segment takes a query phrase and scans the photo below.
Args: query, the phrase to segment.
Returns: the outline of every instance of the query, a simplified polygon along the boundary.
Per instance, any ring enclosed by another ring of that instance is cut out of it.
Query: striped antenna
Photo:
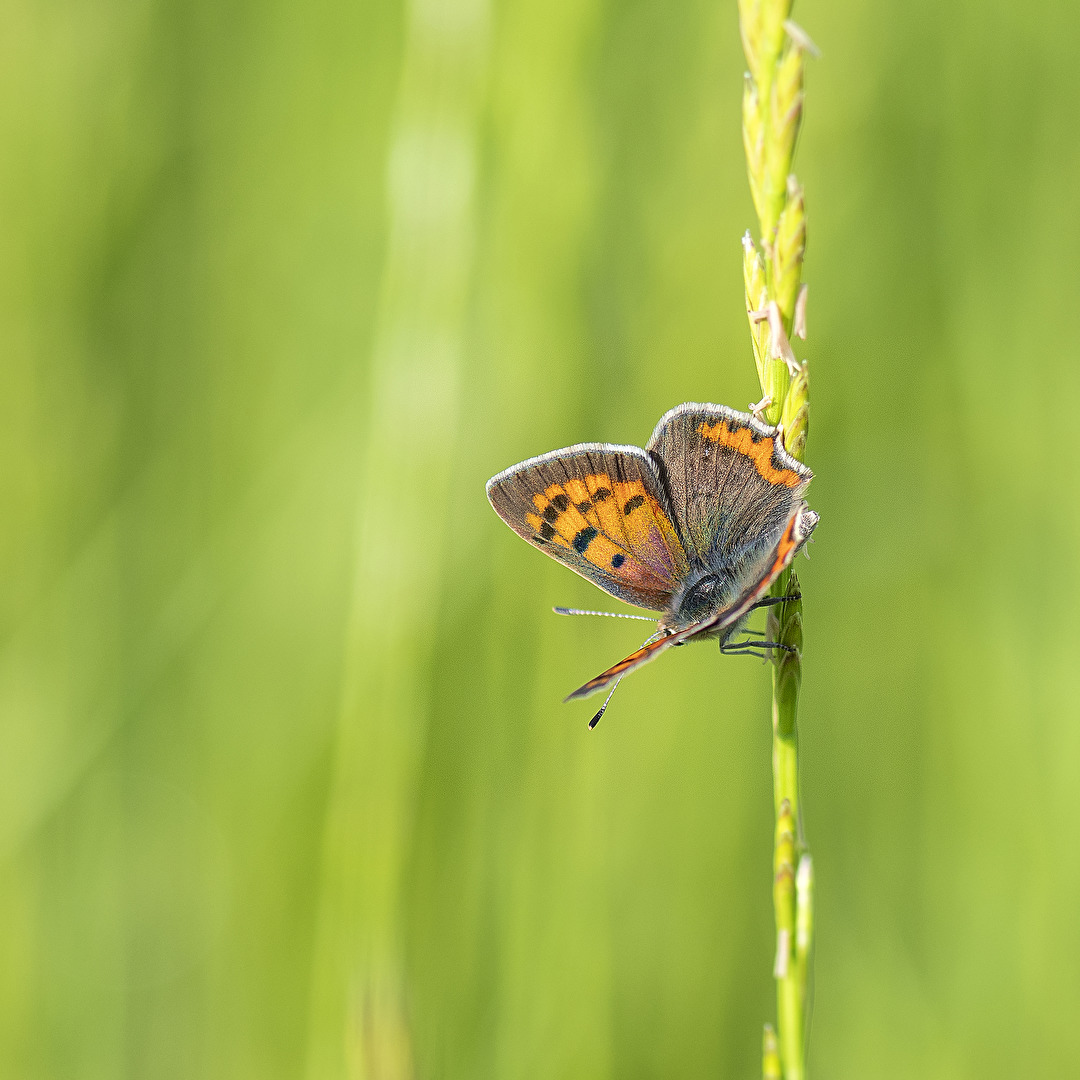
[[[633,614],[568,608],[557,606],[552,609],[556,614],[577,616],[579,615],[613,617],[618,618],[654,622],[654,618]]]

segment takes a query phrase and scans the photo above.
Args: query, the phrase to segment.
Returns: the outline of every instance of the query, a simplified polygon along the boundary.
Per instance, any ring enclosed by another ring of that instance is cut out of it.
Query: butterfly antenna
[[[623,613],[578,609],[557,606],[553,608],[553,612],[563,615],[572,615],[601,616],[618,618],[653,622],[655,620],[650,617],[627,613]]]
[[[590,730],[594,729],[604,714],[613,695],[622,679],[617,679],[608,694],[602,706],[592,718],[589,722],[588,726]]]

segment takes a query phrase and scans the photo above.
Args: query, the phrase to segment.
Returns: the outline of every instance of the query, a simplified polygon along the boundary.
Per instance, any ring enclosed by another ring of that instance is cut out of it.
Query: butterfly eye
[[[680,602],[678,611],[680,619],[691,621],[697,620],[707,614],[716,607],[720,596],[720,578],[714,573],[710,573],[699,580],[686,592]]]

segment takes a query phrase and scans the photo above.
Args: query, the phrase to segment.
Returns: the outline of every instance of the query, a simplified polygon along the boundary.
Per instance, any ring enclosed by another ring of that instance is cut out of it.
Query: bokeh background
[[[0,1075],[16,1078],[513,1078],[750,1077],[758,1074],[761,1023],[773,1015],[768,670],[703,646],[677,651],[627,680],[597,732],[585,730],[592,703],[561,706],[563,695],[639,642],[633,624],[555,618],[552,603],[596,605],[600,594],[514,537],[485,503],[486,477],[522,458],[584,439],[642,443],[663,411],[687,398],[742,406],[758,397],[742,306],[740,235],[753,222],[740,145],[741,58],[734,0],[377,0],[349,3],[16,0],[4,6],[0,64]],[[797,166],[809,206],[812,506],[823,516],[804,581],[806,642],[801,721],[806,824],[817,867],[817,955],[810,1071],[821,1078],[1069,1076],[1080,1054],[1080,662],[1077,297],[1080,293],[1080,8],[1070,1],[802,0],[794,14],[818,42]]]

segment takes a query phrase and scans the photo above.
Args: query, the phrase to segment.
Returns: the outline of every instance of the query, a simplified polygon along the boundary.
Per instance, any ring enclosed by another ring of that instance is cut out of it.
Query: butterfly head
[[[734,585],[728,576],[714,569],[702,569],[688,579],[687,583],[675,598],[662,624],[679,629],[704,620],[720,611],[730,600],[734,591]]]

